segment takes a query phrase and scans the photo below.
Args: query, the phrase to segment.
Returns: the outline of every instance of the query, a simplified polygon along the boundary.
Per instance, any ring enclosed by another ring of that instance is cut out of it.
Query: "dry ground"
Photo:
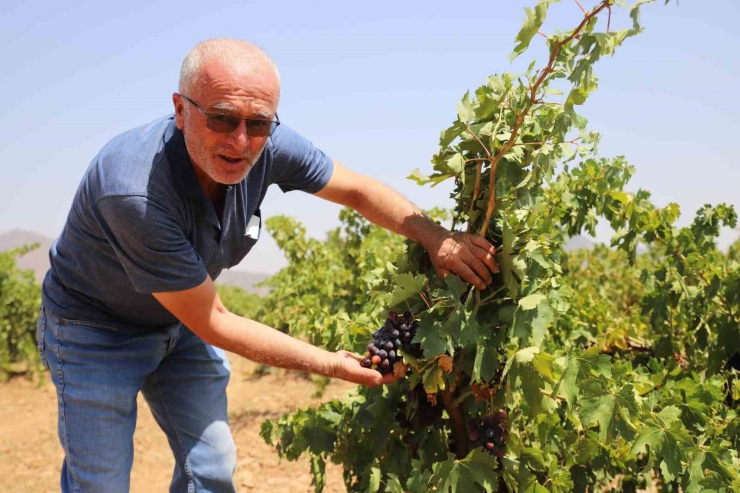
[[[282,371],[259,378],[252,377],[254,364],[230,353],[232,376],[228,389],[231,425],[237,448],[238,462],[235,479],[240,492],[299,493],[313,491],[308,463],[305,459],[297,462],[280,461],[274,449],[266,444],[259,434],[260,426],[264,419],[276,418],[289,411],[341,396],[353,386],[339,380],[330,384],[321,400],[310,397],[315,388],[311,381],[295,373]],[[15,493],[58,492],[60,471],[63,454],[56,432],[57,401],[54,387],[46,372],[42,388],[24,378],[15,378],[6,383],[0,383],[0,493]],[[131,480],[131,493],[148,493],[167,492],[174,463],[166,438],[155,422],[144,400],[139,396],[139,418],[134,438],[135,456]],[[327,493],[345,492],[340,468],[329,463],[327,467]]]

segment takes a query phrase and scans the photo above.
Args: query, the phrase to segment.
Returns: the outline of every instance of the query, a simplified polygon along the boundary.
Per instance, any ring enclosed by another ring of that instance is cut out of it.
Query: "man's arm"
[[[350,207],[358,212],[371,222],[420,243],[429,254],[439,275],[444,275],[452,271],[481,290],[492,281],[490,272],[498,272],[498,267],[493,257],[495,249],[489,242],[480,237],[457,232],[451,232],[436,223],[411,202],[393,189],[373,179],[349,170],[334,160],[334,171],[327,185],[315,195],[326,200]]]
[[[256,362],[282,368],[305,371],[333,378],[337,378],[367,386],[389,383],[397,379],[391,374],[381,375],[378,371],[364,368],[360,366],[358,357],[346,351],[329,352],[289,336],[265,325],[233,314],[226,309],[220,299],[209,275],[204,282],[197,287],[181,291],[153,293],[154,297],[186,326],[207,343],[239,355]]]

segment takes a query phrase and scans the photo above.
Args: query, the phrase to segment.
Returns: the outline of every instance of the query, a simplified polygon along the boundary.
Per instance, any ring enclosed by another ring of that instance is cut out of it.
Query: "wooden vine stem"
[[[547,76],[552,72],[556,58],[563,46],[578,36],[583,29],[590,21],[594,17],[604,9],[610,7],[611,0],[603,0],[593,11],[587,14],[575,30],[567,37],[555,44],[547,64],[531,87],[530,97],[526,106],[520,113],[517,118],[510,137],[491,162],[489,182],[489,198],[485,218],[478,232],[478,236],[485,237],[488,229],[488,225],[494,212],[495,206],[495,185],[496,169],[498,164],[501,159],[514,145],[519,130],[522,124],[524,119],[535,102],[537,92]],[[488,149],[483,145],[485,152],[490,156]]]

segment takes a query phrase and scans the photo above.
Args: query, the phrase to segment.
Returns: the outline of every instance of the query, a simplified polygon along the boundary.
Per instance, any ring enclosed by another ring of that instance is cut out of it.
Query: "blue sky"
[[[171,95],[176,89],[181,60],[194,44],[209,37],[226,36],[249,40],[263,47],[276,61],[283,79],[280,118],[348,167],[392,185],[421,207],[449,206],[449,185],[422,189],[404,178],[415,168],[430,171],[429,159],[437,148],[439,132],[454,120],[456,103],[467,90],[477,88],[491,73],[518,72],[534,57],[545,63],[544,39],[535,37],[532,50],[512,64],[506,59],[524,17],[523,8],[536,0],[323,2],[319,1],[165,2],[136,0],[124,2],[15,2],[0,11],[0,165],[0,232],[19,227],[55,237],[61,230],[79,180],[99,148],[115,135],[172,111]],[[631,40],[612,58],[603,59],[595,68],[601,87],[581,109],[593,129],[602,133],[601,155],[624,154],[638,171],[629,188],[648,188],[658,206],[673,201],[680,204],[685,225],[702,204],[726,202],[740,209],[739,141],[740,36],[736,26],[740,5],[736,0],[683,1],[677,6],[658,3],[642,8],[646,32]],[[284,194],[274,187],[262,205],[263,215],[290,214],[303,222],[312,236],[320,237],[337,224],[338,206],[299,192]],[[271,238],[264,236],[238,269],[273,273],[285,263]],[[552,7],[543,31],[572,28],[582,15],[574,1],[564,0]],[[726,230],[720,244],[728,245],[739,234]],[[608,240],[608,231],[602,227],[599,239]]]

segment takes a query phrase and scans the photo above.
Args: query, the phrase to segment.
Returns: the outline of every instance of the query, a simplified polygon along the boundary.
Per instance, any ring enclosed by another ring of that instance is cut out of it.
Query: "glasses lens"
[[[267,120],[251,119],[247,119],[247,130],[249,135],[259,137],[265,137],[270,135],[274,129],[274,122]]]
[[[229,133],[235,130],[240,123],[240,119],[233,116],[222,114],[212,114],[207,116],[207,127],[213,131],[223,133]]]

